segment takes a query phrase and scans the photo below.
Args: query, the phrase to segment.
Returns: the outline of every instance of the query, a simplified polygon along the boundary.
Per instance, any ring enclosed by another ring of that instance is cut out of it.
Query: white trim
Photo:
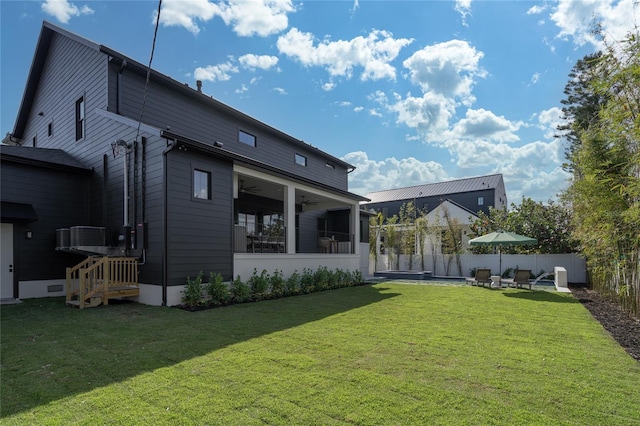
[[[100,109],[95,109],[94,112],[98,115],[103,117],[117,122],[124,125],[137,129],[138,125],[138,122],[129,118],[104,110]],[[160,137],[161,133],[160,129],[144,124],[140,124],[140,131],[146,133],[156,136]]]

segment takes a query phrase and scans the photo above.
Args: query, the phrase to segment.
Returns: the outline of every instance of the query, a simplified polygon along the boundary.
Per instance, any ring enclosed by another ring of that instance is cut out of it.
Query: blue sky
[[[576,61],[601,47],[589,32],[594,18],[599,21],[610,40],[620,39],[637,24],[638,8],[631,0],[459,1],[396,1],[182,0],[163,0],[152,68],[194,87],[196,79],[202,80],[204,92],[233,107],[356,166],[349,179],[350,191],[363,195],[372,191],[502,172],[510,202],[518,203],[523,196],[546,202],[566,188],[568,175],[562,171],[564,140],[553,138],[569,73]],[[72,32],[120,52],[146,65],[149,60],[158,3],[154,1],[0,1],[1,36],[1,133],[12,132],[42,21],[48,20]]]

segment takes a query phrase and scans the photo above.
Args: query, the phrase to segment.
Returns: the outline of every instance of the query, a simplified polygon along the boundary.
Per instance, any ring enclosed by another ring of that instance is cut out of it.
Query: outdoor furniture
[[[501,288],[501,276],[499,275],[491,275],[490,280],[491,278],[491,288]]]
[[[320,239],[319,237],[318,245],[320,249],[320,252],[324,253],[328,253],[330,249],[331,241],[331,239],[327,237],[321,237]]]
[[[502,282],[505,282],[509,286],[513,285],[517,288],[523,288],[524,285],[528,285],[531,291],[532,285],[529,279],[531,274],[531,270],[525,270],[519,269],[521,270],[517,270],[513,278],[509,279],[503,279]]]
[[[482,287],[486,283],[490,285],[492,281],[491,280],[491,269],[478,268],[476,270],[475,277],[471,278],[467,278],[464,280],[472,285],[478,285],[482,284]]]

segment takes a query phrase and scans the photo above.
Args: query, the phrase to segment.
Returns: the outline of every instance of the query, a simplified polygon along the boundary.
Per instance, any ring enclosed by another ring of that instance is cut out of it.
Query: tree
[[[571,212],[567,207],[550,201],[546,204],[523,197],[519,205],[511,203],[511,211],[491,209],[488,216],[480,212],[477,219],[471,223],[469,237],[474,238],[492,232],[502,230],[527,236],[538,239],[538,244],[531,246],[506,246],[502,248],[502,253],[572,253],[579,249],[572,233]],[[490,252],[494,249],[489,246],[473,246],[470,251],[477,254]]]
[[[581,144],[579,133],[587,129],[596,118],[599,111],[606,101],[606,97],[594,90],[591,86],[591,82],[594,77],[594,69],[602,57],[602,52],[593,54],[587,55],[576,63],[569,74],[569,81],[566,85],[564,91],[566,98],[560,102],[564,105],[562,109],[564,123],[556,127],[560,133],[557,137],[563,137],[567,139],[569,145],[565,150],[565,157],[567,161],[562,168],[568,171],[575,171],[575,164],[574,157]]]
[[[387,268],[390,269],[393,263],[394,257],[395,256],[397,264],[396,269],[399,269],[399,259],[397,247],[398,243],[397,227],[398,217],[395,215],[386,219],[386,225],[384,226],[384,230],[387,236],[385,244],[385,250],[388,256],[388,263]]]
[[[590,69],[588,88],[604,100],[594,119],[585,128],[574,122],[572,130],[580,138],[573,157],[575,169],[572,184],[565,193],[565,198],[572,208],[574,233],[586,258],[593,286],[606,295],[615,296],[626,310],[638,317],[640,310],[640,216],[640,46],[637,27],[625,40],[609,43],[601,57]]]
[[[413,270],[413,254],[415,254],[415,245],[416,241],[415,234],[415,224],[417,213],[414,203],[410,201],[403,204],[400,209],[399,216],[399,223],[401,227],[399,238],[399,244],[401,248],[400,253],[407,255],[409,262],[409,270]]]
[[[369,235],[369,246],[370,254],[374,260],[374,271],[378,270],[377,269],[377,263],[379,250],[379,246],[378,246],[383,229],[384,221],[384,216],[382,213],[378,212],[374,220],[369,222],[370,226],[369,227],[370,230]]]

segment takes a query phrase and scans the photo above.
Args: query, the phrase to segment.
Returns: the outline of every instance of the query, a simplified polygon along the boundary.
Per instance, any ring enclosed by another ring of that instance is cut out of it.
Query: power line
[[[147,70],[146,77],[143,99],[140,115],[139,117],[137,131],[135,140],[137,141],[140,133],[140,129],[145,107],[148,89],[148,85],[150,80],[151,68],[152,61],[153,59],[159,24],[161,10],[162,0],[159,0],[153,39],[150,57]]]

